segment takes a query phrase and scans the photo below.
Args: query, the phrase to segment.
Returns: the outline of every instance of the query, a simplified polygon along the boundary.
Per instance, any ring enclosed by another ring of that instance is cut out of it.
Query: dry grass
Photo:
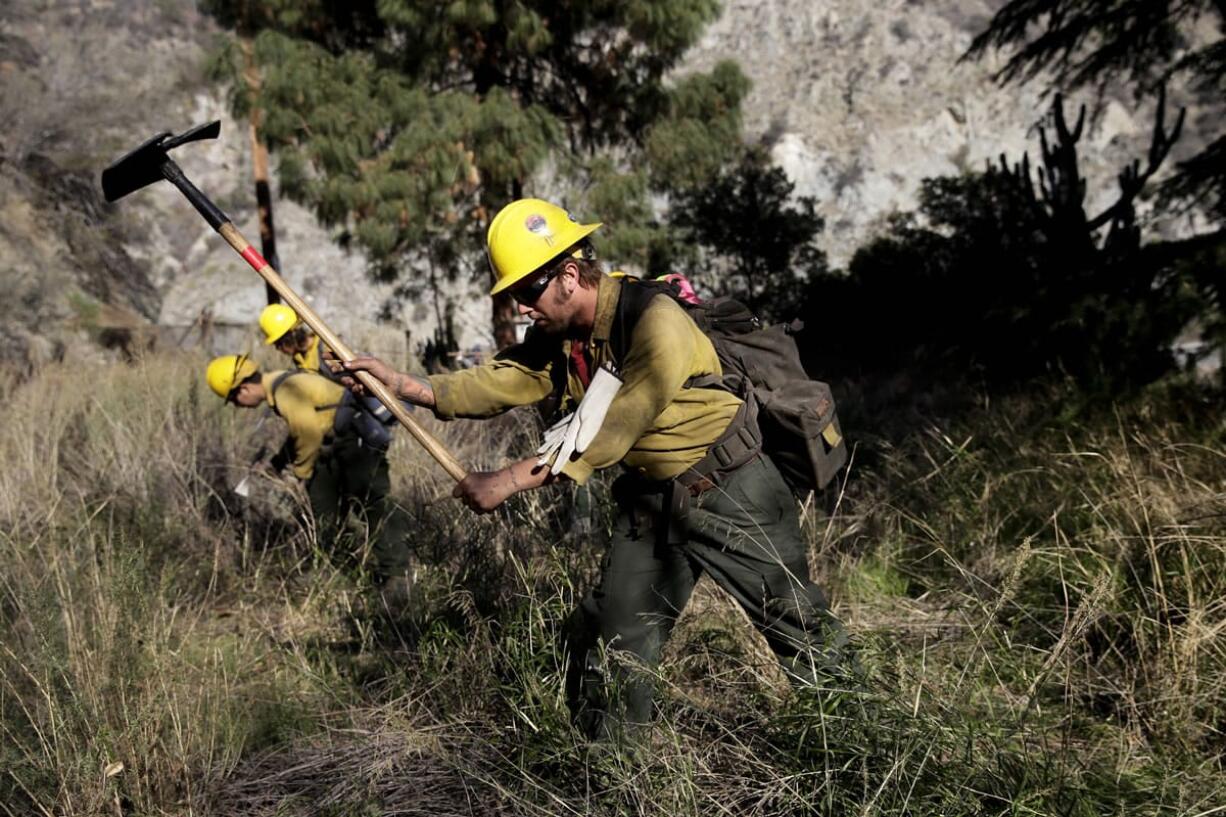
[[[393,450],[394,491],[415,523],[420,593],[412,619],[391,621],[371,611],[351,563],[318,554],[298,497],[268,482],[245,504],[230,492],[259,443],[254,414],[224,409],[200,384],[196,358],[155,357],[128,367],[52,366],[25,383],[1,383],[9,420],[0,432],[0,605],[0,814],[503,814],[1210,815],[1226,800],[1221,764],[1226,713],[1226,428],[1202,393],[1164,385],[1113,411],[1078,409],[1057,420],[1020,401],[863,453],[833,517],[806,507],[815,570],[861,644],[868,683],[790,690],[764,646],[722,596],[704,583],[678,627],[659,671],[660,719],[648,742],[633,750],[586,746],[570,728],[563,698],[559,636],[577,597],[593,578],[600,550],[557,535],[572,519],[569,494],[540,492],[481,519],[457,510],[438,471],[402,438]],[[486,424],[428,422],[468,463],[490,466],[537,432],[531,416],[514,415]],[[595,538],[608,529],[608,494],[594,488]]]

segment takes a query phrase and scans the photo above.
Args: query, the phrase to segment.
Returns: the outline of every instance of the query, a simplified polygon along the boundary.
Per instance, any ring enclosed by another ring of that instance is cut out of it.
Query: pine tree
[[[702,185],[680,192],[671,212],[671,222],[678,232],[705,251],[704,265],[723,265],[724,279],[718,288],[739,298],[766,319],[789,319],[797,317],[799,301],[808,281],[826,273],[825,255],[813,242],[825,226],[816,212],[816,201],[810,197],[793,198],[794,186],[780,168],[771,165],[765,152],[759,148],[747,149],[738,162]]]
[[[1183,115],[1170,122],[1160,104],[1146,164],[1128,163],[1119,176],[1117,199],[1098,210],[1087,209],[1087,184],[1079,169],[1078,146],[1087,119],[1084,106],[1071,121],[1058,94],[1048,122],[1039,128],[1039,155],[1033,167],[1027,154],[1013,163],[1004,157],[984,173],[924,180],[918,212],[894,215],[889,232],[856,251],[846,276],[819,277],[809,291],[810,313],[832,304],[821,338],[812,337],[811,357],[843,358],[866,368],[907,369],[960,378],[972,373],[984,386],[1013,389],[1052,372],[1071,377],[1089,393],[1109,395],[1150,382],[1173,368],[1172,343],[1191,319],[1205,316],[1205,302],[1195,294],[1204,246],[1197,242],[1143,244],[1135,204],[1147,178],[1155,172],[1178,135]]]
[[[1189,79],[1192,88],[1211,100],[1226,98],[1226,2],[1215,0],[1011,0],[995,13],[987,28],[975,38],[966,56],[977,59],[991,50],[1009,51],[1011,56],[995,77],[1003,83],[1029,81],[1050,70],[1054,86],[1068,90],[1086,87],[1101,89],[1108,83],[1127,82],[1139,96],[1152,94],[1176,75]],[[1179,165],[1178,172],[1165,186],[1167,195],[1203,200],[1221,219],[1226,219],[1226,133],[1219,118],[1205,120],[1219,132],[1209,135],[1209,145]]]
[[[720,64],[712,72],[670,81],[666,76],[719,10],[716,0],[577,0],[564,4],[535,0],[361,0],[353,5],[330,0],[206,0],[205,6],[224,26],[251,28],[262,81],[257,101],[242,82],[231,81],[236,115],[256,104],[263,110],[262,133],[277,156],[282,192],[312,208],[323,224],[340,228],[342,239],[364,249],[378,278],[416,288],[409,271],[423,267],[446,276],[487,274],[480,248],[487,219],[508,200],[533,193],[534,181],[544,169],[574,181],[564,203],[582,215],[608,222],[601,246],[645,267],[652,255],[666,254],[671,234],[656,223],[651,203],[654,194],[686,189],[712,176],[736,151],[746,79],[733,63]],[[505,309],[494,319],[500,344],[510,338]],[[242,66],[233,52],[220,65]]]
[[[996,78],[1003,83],[1029,81],[1048,71],[1055,86],[1070,89],[1090,87],[1101,92],[1110,83],[1127,83],[1138,97],[1156,94],[1162,102],[1166,85],[1175,77],[1181,78],[1211,106],[1218,106],[1226,94],[1226,2],[1218,0],[1010,0],[996,12],[986,29],[974,40],[966,56],[975,59],[994,49],[1011,53]],[[1189,122],[1189,130],[1201,129],[1207,145],[1181,162],[1160,188],[1165,205],[1181,201],[1195,201],[1220,222],[1218,232],[1145,248],[1147,255],[1184,270],[1183,274],[1195,280],[1205,306],[1198,318],[1206,338],[1221,350],[1226,347],[1226,280],[1216,259],[1226,252],[1226,132],[1220,116],[1208,115]],[[1140,162],[1130,171],[1135,176]]]

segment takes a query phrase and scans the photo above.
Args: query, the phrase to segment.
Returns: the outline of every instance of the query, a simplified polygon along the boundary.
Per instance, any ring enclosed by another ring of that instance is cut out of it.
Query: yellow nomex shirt
[[[294,353],[292,358],[299,369],[315,372],[321,372],[320,342],[318,337],[313,336],[310,341],[306,351]]]
[[[710,445],[718,439],[741,405],[741,400],[730,393],[710,388],[684,388],[690,377],[723,374],[713,345],[681,307],[669,297],[653,297],[636,325],[620,370],[624,383],[611,404],[600,431],[580,458],[567,463],[561,471],[581,485],[596,471],[620,462],[651,480],[672,479],[702,459]],[[428,378],[434,393],[437,416],[479,418],[495,415],[512,407],[537,402],[554,392],[554,377],[565,378],[564,409],[571,412],[586,392],[571,360],[572,341],[532,331],[524,343],[505,350],[488,363],[475,368]],[[604,275],[598,285],[596,315],[590,342],[591,373],[613,358],[609,339],[623,282]]]
[[[344,398],[345,388],[316,373],[305,371],[292,372],[281,381],[274,394],[273,385],[285,371],[271,371],[261,377],[268,404],[287,422],[294,449],[293,472],[302,480],[310,479],[325,438],[332,434],[336,410]]]

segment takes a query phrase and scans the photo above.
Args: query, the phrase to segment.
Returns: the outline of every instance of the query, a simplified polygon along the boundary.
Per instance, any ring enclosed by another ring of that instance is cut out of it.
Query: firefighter
[[[487,255],[496,280],[491,293],[509,292],[532,325],[524,342],[471,369],[419,379],[397,371],[376,358],[362,357],[343,365],[347,371],[367,370],[405,399],[432,409],[439,418],[485,418],[558,392],[567,415],[547,432],[539,453],[495,471],[471,473],[455,487],[455,495],[476,512],[491,512],[513,495],[565,479],[584,484],[595,471],[619,465],[622,472],[612,488],[620,510],[598,584],[587,593],[576,612],[569,638],[568,700],[577,723],[593,739],[604,740],[639,731],[651,718],[652,684],[643,674],[627,669],[627,663],[657,664],[664,643],[702,573],[708,574],[738,602],[775,651],[791,679],[808,683],[843,666],[847,637],[810,575],[797,504],[775,464],[765,455],[748,406],[730,391],[704,386],[722,373],[713,343],[672,298],[653,298],[639,318],[620,360],[614,352],[619,300],[628,281],[602,272],[589,238],[602,224],[581,224],[562,208],[541,200],[524,198],[500,210],[487,231]],[[619,653],[633,655],[634,662],[605,660]]]
[[[392,613],[404,609],[412,590],[407,539],[408,528],[404,515],[389,497],[390,486],[386,447],[363,437],[363,424],[357,421],[357,406],[347,389],[316,372],[293,370],[261,372],[257,363],[244,354],[216,357],[207,365],[206,380],[211,390],[226,401],[245,408],[257,408],[266,404],[288,425],[288,463],[294,478],[304,483],[316,524],[319,543],[326,551],[334,551],[349,514],[360,515],[369,530],[373,571],[383,601]]]

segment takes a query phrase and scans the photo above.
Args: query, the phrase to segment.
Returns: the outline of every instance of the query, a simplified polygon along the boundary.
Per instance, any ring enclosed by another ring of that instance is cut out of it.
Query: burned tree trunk
[[[263,112],[254,102],[258,97],[260,82],[258,68],[255,62],[252,42],[249,37],[243,37],[240,41],[245,60],[244,78],[253,101],[249,116],[249,128],[252,146],[252,160],[262,254],[274,269],[282,271],[277,251],[268,163],[268,150],[259,132]],[[280,298],[272,287],[266,283],[266,300],[269,305],[281,302]]]
[[[1071,129],[1066,121],[1062,94],[1055,94],[1051,114],[1055,142],[1049,140],[1048,127],[1039,127],[1042,167],[1036,170],[1040,188],[1036,193],[1028,154],[1024,154],[1020,162],[1011,165],[1003,154],[998,167],[991,170],[1012,180],[1039,218],[1044,234],[1052,244],[1070,251],[1073,258],[1090,258],[1103,250],[1134,251],[1141,245],[1136,220],[1135,202],[1149,180],[1158,170],[1181,133],[1186,111],[1181,108],[1173,128],[1166,130],[1166,88],[1160,88],[1154,126],[1144,171],[1138,159],[1126,167],[1118,175],[1120,194],[1116,201],[1092,218],[1085,211],[1086,182],[1080,172],[1077,144],[1082,136],[1087,112],[1084,104],[1080,106],[1076,123]],[[1108,224],[1111,228],[1103,240],[1096,233]]]

